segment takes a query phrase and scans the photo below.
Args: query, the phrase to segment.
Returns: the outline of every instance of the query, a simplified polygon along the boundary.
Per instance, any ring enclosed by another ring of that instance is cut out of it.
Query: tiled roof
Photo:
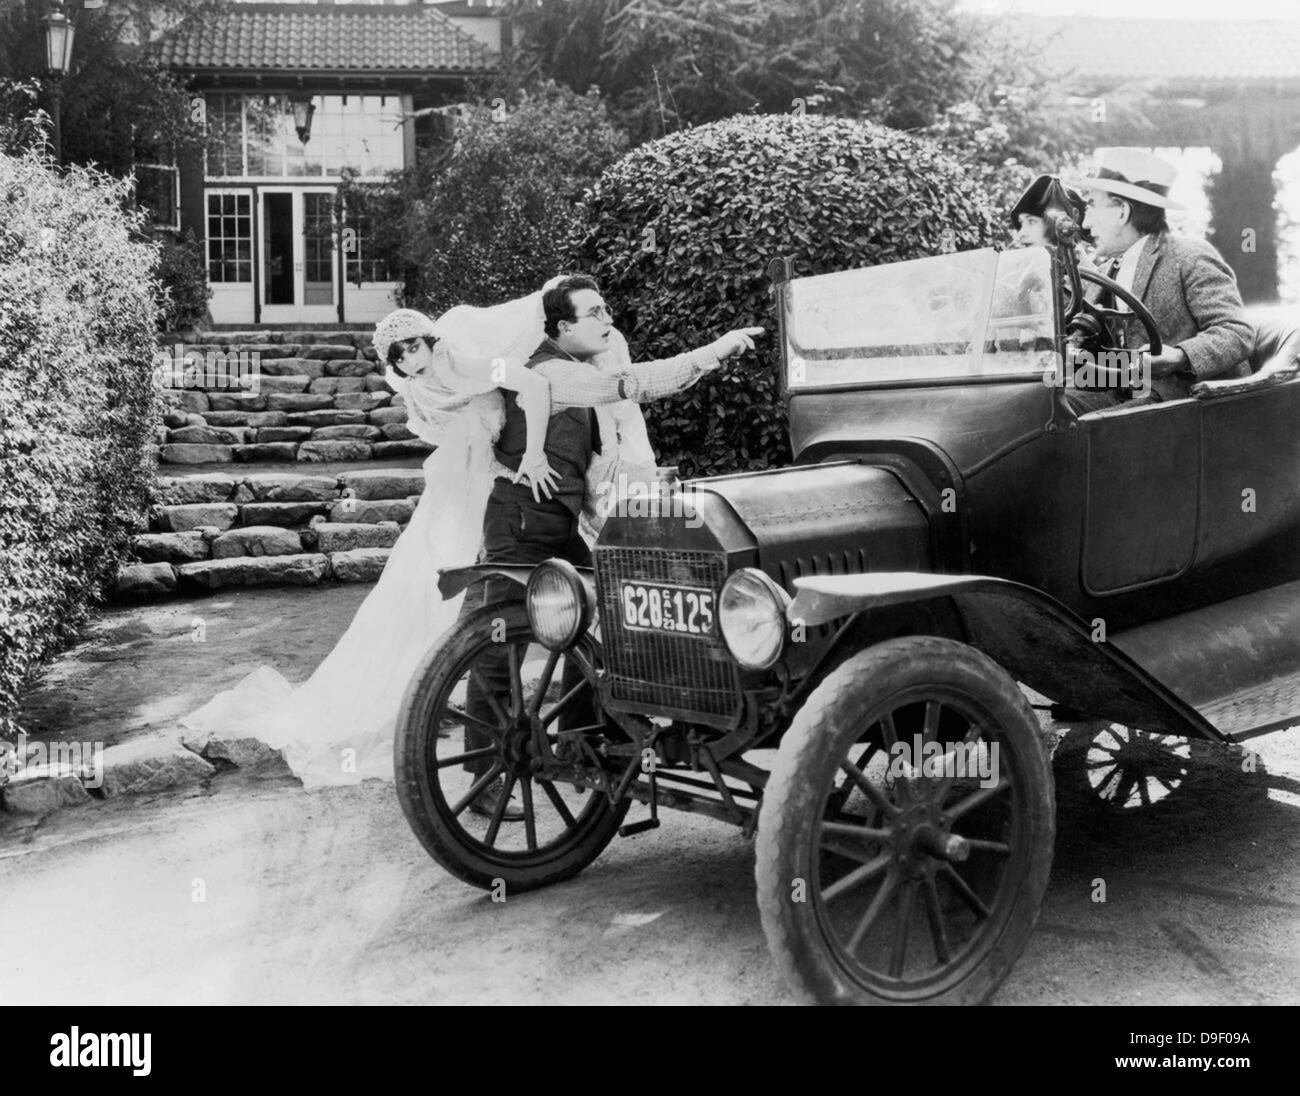
[[[502,4],[500,0],[496,3],[483,0],[427,0],[447,15],[481,17],[497,17],[501,15]]]
[[[1201,81],[1239,83],[1280,82],[1300,85],[1300,21],[1255,21],[1081,17],[1069,19],[1020,15],[1013,22],[1043,45],[1039,57],[1049,71],[1073,74],[1087,81],[1106,82],[1148,81],[1185,83]]]
[[[482,72],[496,68],[497,56],[437,10],[421,5],[323,5],[286,3],[238,4],[217,12],[190,17],[153,44],[164,66],[182,70],[337,71]]]

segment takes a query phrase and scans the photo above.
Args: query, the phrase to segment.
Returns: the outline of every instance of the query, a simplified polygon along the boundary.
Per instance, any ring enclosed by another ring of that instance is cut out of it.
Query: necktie
[[[1110,288],[1104,288],[1098,299],[1098,303],[1101,307],[1110,308],[1116,307],[1116,296]],[[1112,281],[1116,280],[1123,257],[1116,257],[1109,265],[1104,273]]]

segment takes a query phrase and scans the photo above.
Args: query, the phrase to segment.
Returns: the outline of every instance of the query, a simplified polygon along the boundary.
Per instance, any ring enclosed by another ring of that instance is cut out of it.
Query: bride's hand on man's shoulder
[[[544,454],[532,456],[525,454],[512,481],[517,484],[526,478],[532,490],[535,501],[540,502],[543,498],[550,499],[558,488],[558,475],[549,464]]]
[[[754,326],[729,331],[709,345],[708,349],[722,362],[731,357],[754,349],[754,338],[765,334],[765,329],[760,326]]]

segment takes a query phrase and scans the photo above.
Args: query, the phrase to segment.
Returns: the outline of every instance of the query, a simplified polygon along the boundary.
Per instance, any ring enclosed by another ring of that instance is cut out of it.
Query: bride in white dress
[[[278,749],[305,787],[356,783],[365,778],[393,779],[393,742],[396,716],[408,684],[423,654],[456,621],[463,595],[444,601],[437,588],[438,570],[475,563],[480,549],[487,498],[497,471],[492,447],[504,421],[501,388],[515,390],[528,419],[529,450],[519,472],[539,490],[554,476],[541,450],[549,417],[549,384],[522,365],[544,338],[541,292],[491,308],[458,306],[435,321],[413,310],[400,309],[378,324],[374,342],[380,361],[387,361],[390,344],[410,347],[396,362],[409,369],[412,357],[426,368],[406,377],[389,367],[389,382],[406,400],[409,429],[437,448],[424,462],[425,487],[413,516],[393,548],[381,576],[336,645],[308,679],[296,688],[271,666],[261,666],[181,722],[199,737],[254,737]],[[638,404],[629,401],[597,409],[602,437],[619,440],[612,455],[589,471],[588,499],[601,497],[598,480],[652,480],[655,461]],[[621,334],[599,368],[613,368],[629,359]],[[589,510],[585,524],[590,536],[602,516]],[[429,351],[412,341],[424,337],[437,340]]]

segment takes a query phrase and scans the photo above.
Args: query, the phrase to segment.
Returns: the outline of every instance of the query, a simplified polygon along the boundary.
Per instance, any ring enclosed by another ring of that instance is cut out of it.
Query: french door
[[[257,192],[258,205],[261,321],[266,323],[331,322],[338,321],[339,291],[333,215],[334,191],[330,188],[290,187],[262,187]]]
[[[252,324],[255,320],[254,281],[254,238],[253,223],[254,191],[250,188],[207,188],[205,198],[208,283],[212,289],[209,305],[212,321],[219,324]]]

